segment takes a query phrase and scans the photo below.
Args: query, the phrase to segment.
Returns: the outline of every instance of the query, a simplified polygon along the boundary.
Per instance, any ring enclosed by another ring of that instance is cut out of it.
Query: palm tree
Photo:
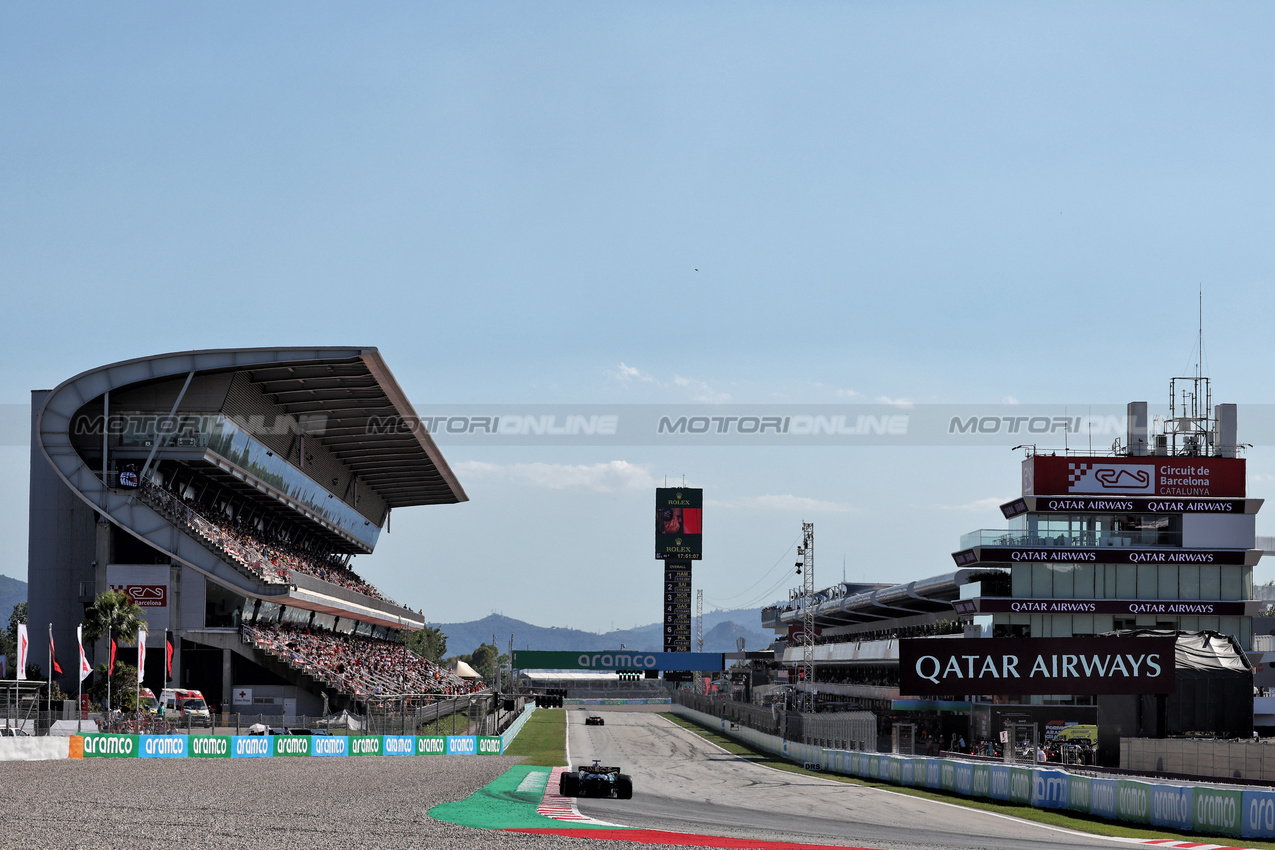
[[[139,632],[146,624],[142,610],[126,592],[108,590],[98,595],[93,603],[87,610],[83,624],[85,638],[93,642],[109,635],[128,643],[135,642]]]
[[[98,595],[92,605],[87,609],[84,623],[84,636],[92,642],[104,638],[116,637],[127,643],[135,642],[141,629],[146,626],[142,610],[126,592],[108,590]],[[116,676],[106,676],[107,686],[107,704],[108,714],[113,704],[110,681]],[[107,665],[99,665],[99,671],[104,674]]]

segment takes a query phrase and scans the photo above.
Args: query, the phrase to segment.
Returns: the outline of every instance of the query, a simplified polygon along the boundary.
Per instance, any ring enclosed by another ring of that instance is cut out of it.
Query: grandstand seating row
[[[215,518],[216,510],[208,506],[197,507],[191,499],[184,500],[175,493],[148,480],[143,480],[139,491],[147,503],[173,521],[184,527],[203,543],[255,577],[268,583],[289,584],[290,570],[310,575],[375,599],[390,601],[372,585],[347,568],[336,563],[334,559],[303,552],[283,542],[266,540],[260,531],[243,524],[236,524],[229,517]]]
[[[358,635],[346,635],[310,627],[298,627],[287,624],[244,624],[239,628],[244,641],[343,694],[360,699],[391,695],[418,694],[458,695],[482,689],[482,682],[468,682],[440,666],[415,654],[405,645],[391,641]]]

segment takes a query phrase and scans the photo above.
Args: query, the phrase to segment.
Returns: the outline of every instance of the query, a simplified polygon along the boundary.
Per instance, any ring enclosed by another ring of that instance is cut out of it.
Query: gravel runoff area
[[[656,845],[479,830],[434,821],[426,812],[436,804],[465,798],[522,760],[510,757],[400,757],[221,759],[99,759],[1,763],[0,783],[5,799],[0,808],[0,847],[33,850],[136,848],[155,844],[222,850],[226,848],[325,850],[424,848],[431,850],[519,850],[523,848],[587,848],[591,850],[635,850]]]

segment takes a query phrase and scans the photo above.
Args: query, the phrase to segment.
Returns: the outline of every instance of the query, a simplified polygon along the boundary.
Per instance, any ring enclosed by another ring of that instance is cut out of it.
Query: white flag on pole
[[[137,644],[138,648],[138,682],[139,686],[143,682],[144,676],[144,666],[145,644],[147,633],[143,630],[138,632]]]
[[[15,677],[19,680],[26,680],[26,673],[27,659],[29,644],[26,624],[17,624],[17,644]]]
[[[85,655],[83,645],[82,630],[82,626],[77,626],[77,642],[79,647],[80,669],[79,677],[81,682],[92,673],[92,668]]]

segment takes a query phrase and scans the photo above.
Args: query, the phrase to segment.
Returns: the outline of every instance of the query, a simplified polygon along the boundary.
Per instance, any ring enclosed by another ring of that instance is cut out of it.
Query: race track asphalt
[[[634,779],[634,798],[628,801],[592,799],[578,801],[580,813],[618,824],[684,832],[903,850],[1068,850],[1130,846],[1124,842],[1049,828],[1035,823],[867,787],[773,769],[740,759],[655,713],[641,712],[596,711],[605,718],[605,726],[585,726],[587,711],[569,711],[568,742],[573,766],[599,759],[605,764],[619,766]]]

